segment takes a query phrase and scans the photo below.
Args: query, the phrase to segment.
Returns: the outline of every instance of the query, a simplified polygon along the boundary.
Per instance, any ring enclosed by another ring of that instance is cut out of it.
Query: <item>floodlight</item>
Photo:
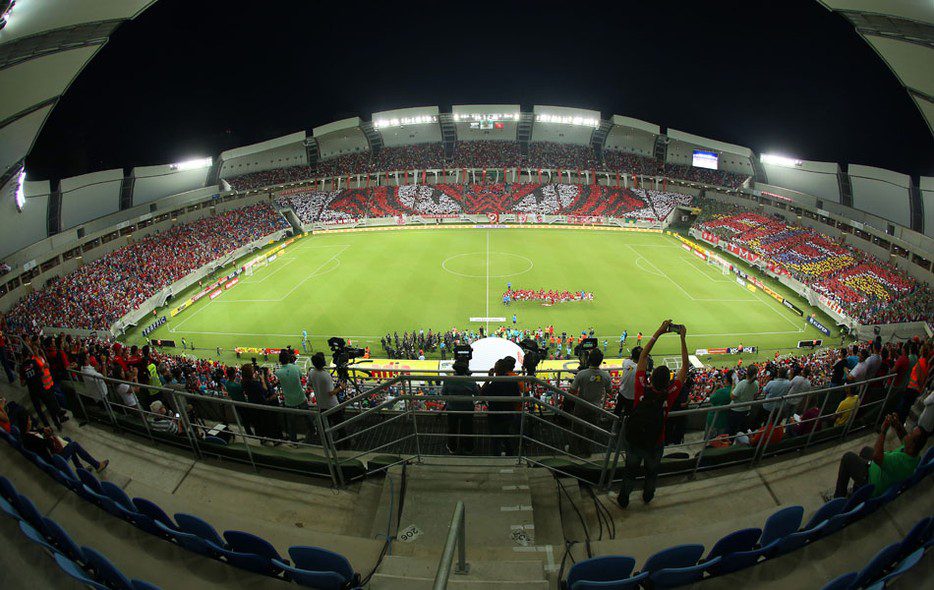
[[[24,185],[26,178],[25,168],[22,168],[15,178],[13,187],[14,199],[17,209],[22,210],[25,204]]]
[[[802,161],[792,158],[778,155],[762,154],[759,159],[763,163],[786,167],[797,167],[802,165]]]
[[[212,164],[212,160],[211,156],[206,158],[194,159],[181,162],[169,165],[171,170],[182,171],[210,167]]]

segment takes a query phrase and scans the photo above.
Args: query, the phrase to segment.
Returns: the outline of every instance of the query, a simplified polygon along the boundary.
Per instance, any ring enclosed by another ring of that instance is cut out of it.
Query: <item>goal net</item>
[[[707,260],[708,264],[713,266],[718,267],[723,275],[729,275],[731,271],[731,265],[726,261],[721,258],[714,256],[710,256]]]
[[[254,272],[257,267],[264,266],[262,267],[268,266],[268,258],[264,257],[259,260],[255,260],[248,264],[244,268],[244,275],[250,277],[248,276],[253,276]]]

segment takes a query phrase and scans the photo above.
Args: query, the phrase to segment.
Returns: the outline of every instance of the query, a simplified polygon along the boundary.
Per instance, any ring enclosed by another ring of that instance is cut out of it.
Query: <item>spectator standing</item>
[[[781,398],[789,393],[791,386],[791,381],[787,378],[788,370],[784,367],[778,368],[776,377],[768,382],[763,389],[766,399],[772,399]],[[756,421],[757,425],[761,425],[772,412],[775,412],[774,421],[779,422],[782,415],[784,403],[783,401],[777,401],[773,402],[769,401],[762,404],[758,419]]]
[[[313,367],[308,374],[308,380],[315,395],[316,403],[319,411],[323,412],[339,405],[338,395],[344,388],[344,383],[340,383],[335,387],[332,377],[326,369],[327,363],[323,352],[316,352],[311,358]],[[328,422],[333,428],[343,422],[345,410],[341,409],[327,415]],[[332,433],[332,439],[341,439],[341,431],[335,430]],[[345,445],[338,445],[339,449]]]
[[[608,372],[600,369],[604,356],[599,349],[592,349],[588,356],[588,366],[577,373],[569,388],[569,393],[594,406],[603,409],[605,396],[610,394],[612,387],[612,380]],[[586,438],[593,438],[593,433],[586,425],[574,420],[572,430],[576,436],[572,436],[571,452],[579,456],[588,457],[592,454],[592,443]],[[594,408],[582,403],[575,403],[573,413],[575,417],[589,424],[596,425],[599,421],[599,414]]]
[[[630,358],[624,360],[619,373],[620,377],[619,395],[618,396],[615,410],[617,415],[628,416],[631,412],[633,407],[635,392],[635,375],[639,359],[642,352],[642,347],[637,346],[631,350]],[[625,337],[621,337],[621,348],[624,338]]]
[[[747,428],[749,424],[749,418],[751,411],[751,406],[735,407],[740,404],[753,401],[759,393],[759,385],[757,379],[758,368],[754,365],[750,365],[746,370],[746,377],[738,382],[734,387],[731,396],[732,400],[729,417],[729,435],[734,435],[738,432]]]
[[[503,402],[497,401],[487,401],[487,407],[490,432],[493,437],[492,445],[494,455],[504,456],[515,454],[516,446],[513,438],[517,416],[514,413],[517,407],[517,403],[512,401]],[[521,397],[519,382],[488,381],[480,389],[481,396],[498,397]],[[508,356],[497,361],[490,372],[490,376],[509,376],[515,368],[515,361],[513,357]]]
[[[62,430],[60,415],[61,411],[54,394],[54,383],[47,363],[41,355],[33,352],[32,348],[25,343],[22,350],[23,360],[20,365],[20,377],[21,383],[26,385],[30,399],[39,418],[44,426],[49,427],[49,421],[43,411],[43,407],[51,416],[52,421],[58,430]]]
[[[617,499],[619,507],[628,508],[630,495],[640,468],[644,465],[645,477],[642,496],[645,504],[649,503],[654,497],[656,482],[664,448],[665,426],[669,411],[680,394],[689,363],[686,342],[686,328],[681,326],[679,330],[681,341],[682,364],[676,379],[672,381],[669,369],[665,366],[658,366],[652,371],[651,380],[646,378],[646,370],[651,350],[659,337],[672,330],[671,320],[665,320],[646,345],[640,357],[635,377],[635,392],[633,413],[627,418],[625,427],[626,449],[626,460],[621,487]]]
[[[448,437],[446,448],[449,453],[456,454],[463,452],[468,454],[473,452],[474,442],[472,436],[474,432],[473,421],[474,402],[469,400],[455,400],[446,402]],[[442,385],[441,395],[474,396],[480,394],[480,389],[476,382],[465,380],[445,380]],[[466,376],[470,374],[468,362],[456,361],[453,366],[454,375],[461,376]],[[451,412],[469,412],[467,413],[449,413]]]
[[[923,391],[927,383],[929,375],[930,364],[934,355],[931,347],[928,343],[924,343],[921,347],[917,362],[911,370],[907,386],[904,393],[901,397],[896,411],[900,420],[904,421],[907,417],[912,406]]]
[[[719,383],[720,387],[710,396],[710,404],[714,407],[725,406],[729,405],[731,400],[732,380],[733,370],[725,372],[719,376]],[[713,438],[719,435],[729,433],[729,416],[730,410],[725,409],[714,413],[707,413],[707,427],[709,430],[709,438]]]
[[[283,393],[285,407],[287,408],[303,410],[307,429],[304,442],[311,443],[313,434],[316,430],[305,390],[301,382],[301,372],[295,364],[295,358],[291,349],[282,349],[279,354],[279,361],[281,366],[275,373]],[[292,445],[297,447],[297,431],[299,420],[303,417],[294,413],[287,413],[286,418],[288,434]]]

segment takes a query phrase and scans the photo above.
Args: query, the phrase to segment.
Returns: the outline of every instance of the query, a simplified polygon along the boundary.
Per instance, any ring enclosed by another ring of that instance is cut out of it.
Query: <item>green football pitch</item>
[[[342,336],[360,347],[370,345],[374,357],[384,356],[378,339],[388,332],[491,328],[511,323],[514,312],[520,329],[554,326],[557,332],[577,333],[594,328],[602,348],[604,339],[609,342],[609,356],[617,356],[620,334],[628,330],[627,348],[634,345],[639,330],[648,337],[666,317],[687,325],[689,350],[737,346],[758,346],[760,357],[771,356],[776,349],[793,349],[799,340],[825,338],[818,330],[762,291],[751,292],[717,269],[685,250],[674,237],[659,233],[548,228],[471,228],[467,227],[311,234],[289,246],[273,263],[257,268],[252,276],[241,276],[238,284],[211,301],[205,296],[148,336],[194,344],[198,356],[217,359],[216,348],[222,348],[220,359],[233,362],[233,347],[279,348],[291,345],[300,350],[302,330],[307,330],[313,350],[324,350],[329,336]],[[594,300],[543,306],[529,301],[505,306],[501,300],[508,281],[514,289],[590,291]],[[818,311],[775,281],[766,281],[774,290],[791,299],[807,315]],[[677,338],[661,339],[655,353],[677,354]],[[198,290],[194,287],[157,312],[162,315]],[[144,343],[139,330],[146,322],[127,335],[130,343]],[[818,312],[823,325],[833,326],[829,318]],[[470,321],[493,316],[507,321]],[[701,358],[705,362],[730,361],[726,358]]]

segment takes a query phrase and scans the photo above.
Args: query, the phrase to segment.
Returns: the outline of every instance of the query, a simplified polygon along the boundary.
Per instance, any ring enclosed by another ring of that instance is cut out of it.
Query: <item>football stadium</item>
[[[934,177],[870,165],[798,159],[579,104],[512,103],[431,105],[432,97],[330,120],[284,135],[258,132],[242,143],[225,130],[221,150],[172,163],[137,163],[121,142],[108,159],[92,157],[79,131],[49,115],[57,108],[91,119],[71,83],[115,65],[104,46],[143,47],[146,35],[162,35],[161,1],[0,1],[0,231],[0,535],[0,588],[316,588],[326,590],[426,588],[576,590],[643,588],[919,588],[931,584],[934,529],[934,379]],[[934,83],[934,7],[912,2],[825,0],[807,3],[820,23],[830,22],[885,73],[931,147]],[[35,173],[48,161],[66,160],[79,153],[78,175]]]

